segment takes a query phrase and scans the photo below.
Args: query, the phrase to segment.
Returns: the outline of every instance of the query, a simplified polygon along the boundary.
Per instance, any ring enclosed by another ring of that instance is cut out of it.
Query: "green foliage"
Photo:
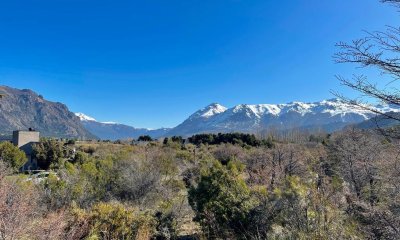
[[[75,145],[76,141],[75,139],[69,139],[66,144],[69,145]]]
[[[172,138],[171,136],[171,141],[174,142],[182,144],[184,141],[182,137],[180,136],[173,136]]]
[[[44,159],[51,159],[51,166],[57,166],[46,179],[38,183],[24,180],[20,182],[38,185],[41,208],[51,213],[67,210],[74,210],[74,219],[68,219],[68,227],[62,231],[72,239],[175,239],[185,236],[199,236],[209,239],[359,239],[365,238],[378,239],[395,239],[398,221],[399,193],[395,190],[400,180],[398,173],[398,147],[393,143],[379,139],[371,142],[370,135],[356,138],[352,135],[334,136],[329,139],[328,145],[307,143],[297,144],[277,143],[271,138],[258,147],[251,147],[245,138],[235,138],[234,144],[186,144],[182,146],[180,138],[169,138],[165,144],[153,143],[145,146],[99,142],[78,142],[75,146],[79,149],[73,156],[62,142],[46,140],[39,144],[37,153]],[[353,185],[361,181],[363,188],[359,199]],[[224,135],[203,135],[213,143]],[[378,201],[370,202],[371,196],[379,196]],[[79,229],[79,233],[69,234],[74,229]],[[358,178],[352,183],[352,174]],[[349,165],[350,160],[356,165]]]
[[[27,160],[25,153],[11,143],[9,142],[4,142],[0,143],[0,160],[4,161],[5,163],[16,171],[17,170],[24,165]]]
[[[250,191],[245,182],[241,177],[237,167],[233,164],[224,167],[221,163],[215,161],[211,167],[205,170],[201,177],[197,187],[189,189],[189,201],[196,214],[195,220],[201,224],[204,230],[209,237],[229,237],[234,233],[241,234],[246,223],[248,214],[256,202],[251,198]]]
[[[272,136],[268,136],[268,137],[267,139],[263,139],[262,141],[262,145],[266,146],[266,147],[270,148],[274,147],[274,140]]]
[[[153,141],[153,139],[148,135],[142,135],[144,136],[139,136],[138,139],[138,141],[142,141],[147,142]]]
[[[195,135],[191,137],[188,139],[190,143],[192,143],[196,145],[204,144],[213,145],[217,145],[223,143],[227,143],[236,144],[242,146],[246,145],[251,146],[259,146],[263,143],[262,142],[256,138],[254,134],[234,133],[220,133],[216,134],[201,134]]]
[[[62,161],[68,159],[72,157],[72,150],[65,146],[64,142],[52,139],[42,139],[39,143],[35,144],[33,148],[34,152],[34,155],[37,160],[39,168],[44,169],[50,169],[48,168],[57,169],[63,165]]]
[[[358,231],[354,222],[341,211],[330,198],[334,198],[336,194],[340,194],[340,192],[333,191],[327,186],[321,186],[318,190],[316,183],[309,180],[303,182],[298,176],[286,178],[283,185],[271,192],[262,196],[263,199],[257,207],[251,210],[249,222],[252,227],[247,232],[251,238],[258,236],[269,239],[358,239],[361,235]]]
[[[82,164],[89,161],[89,157],[87,153],[81,151],[77,151],[73,160],[74,163]]]
[[[169,140],[168,136],[167,138],[166,136],[163,141],[164,146],[165,145],[168,144]]]

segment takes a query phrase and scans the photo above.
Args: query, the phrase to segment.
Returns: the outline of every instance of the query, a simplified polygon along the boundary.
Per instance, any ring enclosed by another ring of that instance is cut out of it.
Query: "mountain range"
[[[251,133],[262,131],[267,129],[282,130],[298,129],[321,130],[329,132],[338,130],[348,125],[360,123],[369,119],[375,116],[375,114],[367,110],[360,108],[356,108],[339,99],[331,99],[313,103],[293,102],[285,104],[260,104],[256,105],[242,104],[235,106],[231,108],[227,108],[217,103],[214,103],[198,111],[192,115],[182,123],[167,133],[173,135],[189,136],[197,133],[210,132],[214,133],[221,132],[230,132],[235,131]],[[384,105],[376,105],[376,109],[383,112],[398,112],[398,109]]]
[[[277,131],[294,129],[323,130],[327,132],[332,132],[341,129],[346,126],[360,124],[370,121],[376,114],[361,108],[357,108],[344,102],[339,99],[330,99],[312,103],[295,102],[284,104],[261,104],[255,105],[243,104],[228,108],[216,103],[211,104],[197,111],[187,119],[176,127],[169,129],[166,128],[154,130],[144,129],[139,129],[120,124],[112,123],[101,123],[81,113],[77,114],[86,128],[98,137],[108,139],[134,137],[145,134],[155,138],[167,136],[182,136],[187,137],[192,135],[201,133],[238,132],[253,133],[271,129]],[[385,105],[376,105],[376,109],[383,112],[391,112],[398,113],[399,109]]]
[[[283,104],[242,104],[228,108],[217,103],[211,104],[195,112],[179,125],[171,129],[167,128],[155,129],[137,128],[122,124],[110,122],[100,122],[82,113],[72,113],[65,104],[48,101],[36,93],[30,90],[21,90],[0,85],[0,94],[5,95],[0,100],[0,134],[9,134],[14,130],[33,128],[41,131],[43,136],[48,136],[68,138],[97,139],[107,139],[111,140],[133,138],[143,135],[149,135],[154,138],[178,135],[185,137],[200,133],[237,132],[254,133],[270,129],[286,131],[292,129],[323,130],[327,132],[335,131],[349,125],[357,125],[361,127],[372,126],[370,119],[374,118],[375,114],[367,110],[350,105],[338,99],[331,99],[313,103],[295,102]],[[376,105],[376,109],[383,112],[400,113],[399,109],[388,105]]]
[[[154,138],[158,138],[167,134],[170,129],[166,128],[156,129],[155,130],[143,128],[135,128],[131,126],[126,125],[112,122],[98,122],[93,118],[86,115],[82,113],[76,113],[76,116],[80,118],[81,122],[86,129],[101,139],[115,140],[120,139],[126,139],[133,138],[135,139],[142,135],[148,135]]]

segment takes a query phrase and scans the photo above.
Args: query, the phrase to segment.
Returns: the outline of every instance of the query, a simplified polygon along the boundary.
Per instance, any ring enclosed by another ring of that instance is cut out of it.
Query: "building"
[[[28,160],[26,164],[21,168],[21,171],[34,170],[36,170],[38,166],[37,167],[37,162],[35,158],[33,156],[33,144],[38,143],[40,140],[40,133],[31,129],[28,130],[30,131],[14,131],[13,134],[12,143],[23,151],[24,151],[26,155]]]

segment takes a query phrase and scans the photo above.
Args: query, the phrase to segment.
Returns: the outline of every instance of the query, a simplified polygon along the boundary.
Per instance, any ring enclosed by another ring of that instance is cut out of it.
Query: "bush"
[[[199,222],[208,238],[220,237],[225,238],[229,238],[238,235],[244,234],[248,215],[255,202],[250,195],[250,190],[247,186],[244,180],[240,177],[240,173],[232,162],[226,167],[219,162],[215,161],[212,166],[203,173],[197,187],[192,187],[189,191],[189,202],[196,214],[195,220]]]
[[[9,142],[4,142],[0,143],[0,160],[4,161],[10,167],[14,169],[14,171],[18,170],[20,168],[26,163],[27,159],[25,153],[11,143]]]
[[[132,208],[126,207],[118,202],[114,202],[110,203],[99,203],[93,206],[88,212],[81,209],[75,209],[75,222],[70,225],[86,226],[86,232],[82,233],[80,237],[83,239],[150,239],[150,237],[154,231],[154,219],[146,213],[141,213]]]

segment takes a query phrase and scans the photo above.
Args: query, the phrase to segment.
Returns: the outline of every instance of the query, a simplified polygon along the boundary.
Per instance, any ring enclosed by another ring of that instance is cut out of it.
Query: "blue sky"
[[[339,85],[334,74],[349,76],[356,71],[353,66],[335,64],[332,59],[336,42],[349,40],[363,36],[362,30],[383,30],[384,26],[397,23],[399,14],[395,9],[376,0],[292,0],[284,1],[262,0],[148,0],[144,1],[60,0],[14,0],[0,2],[0,85],[33,89],[49,100],[63,102],[74,112],[83,112],[102,121],[115,121],[139,127],[174,127],[195,111],[213,102],[218,102],[228,107],[243,103],[281,103],[293,101],[317,101],[332,97],[329,90],[338,90],[350,96],[355,94]]]

